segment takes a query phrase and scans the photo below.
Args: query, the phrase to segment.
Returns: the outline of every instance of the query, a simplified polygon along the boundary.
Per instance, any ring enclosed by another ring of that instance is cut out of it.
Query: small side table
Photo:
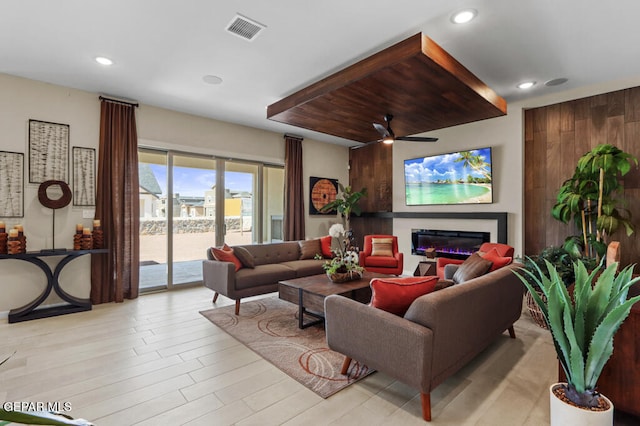
[[[423,261],[420,261],[413,274],[415,276],[433,276],[437,275],[436,266],[436,259],[435,258],[431,259],[427,259]]]
[[[109,249],[73,250],[55,249],[53,250],[36,251],[12,255],[8,254],[0,254],[0,259],[8,259],[21,260],[35,265],[41,269],[47,278],[47,283],[42,293],[35,299],[24,306],[10,310],[8,317],[8,323],[14,323],[29,320],[49,317],[71,313],[91,310],[92,307],[90,299],[78,298],[67,293],[60,287],[59,276],[63,268],[71,261],[81,256],[88,254],[94,254],[107,253]],[[68,304],[64,305],[37,309],[47,298],[52,290]],[[50,257],[53,256],[63,257],[54,268],[42,260],[42,257]]]

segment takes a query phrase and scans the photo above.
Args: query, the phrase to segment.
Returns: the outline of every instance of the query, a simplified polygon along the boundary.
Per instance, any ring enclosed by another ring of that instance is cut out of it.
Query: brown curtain
[[[285,204],[284,227],[284,238],[286,241],[305,240],[305,228],[303,176],[302,138],[285,135]]]
[[[95,218],[100,219],[103,228],[105,248],[109,249],[109,254],[92,254],[92,273],[91,300],[93,304],[112,302],[122,302],[125,298],[130,299],[138,297],[139,291],[139,193],[137,136],[134,105],[101,98],[101,113]]]

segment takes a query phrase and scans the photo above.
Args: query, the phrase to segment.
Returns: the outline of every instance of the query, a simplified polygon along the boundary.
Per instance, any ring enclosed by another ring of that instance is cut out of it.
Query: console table
[[[39,296],[31,302],[22,307],[10,310],[8,317],[8,322],[12,323],[90,310],[92,309],[90,299],[78,298],[67,293],[60,287],[59,276],[63,268],[73,260],[87,254],[94,254],[107,253],[109,249],[73,250],[56,249],[52,250],[36,251],[18,254],[0,254],[0,260],[5,259],[12,259],[25,261],[34,264],[42,270],[48,280],[45,288]],[[65,305],[37,309],[47,298],[52,290],[62,299],[68,303]],[[53,269],[41,258],[57,256],[62,258]]]

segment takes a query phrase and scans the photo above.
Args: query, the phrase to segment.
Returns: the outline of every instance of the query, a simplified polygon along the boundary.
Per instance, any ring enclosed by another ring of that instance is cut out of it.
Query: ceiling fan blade
[[[380,124],[376,123],[372,123],[375,129],[379,132],[382,137],[381,140],[369,142],[369,143],[373,143],[388,140],[391,144],[395,140],[407,141],[416,142],[434,142],[438,141],[438,138],[428,137],[396,137],[391,127],[391,121],[393,118],[393,114],[386,114],[384,118],[385,122],[388,123],[386,127]]]
[[[428,137],[397,137],[394,139],[402,141],[419,142],[434,142],[438,141],[438,138]]]
[[[383,138],[389,136],[390,136],[390,134],[386,127],[380,124],[376,123],[372,123],[374,127]]]
[[[369,145],[374,144],[381,142],[382,142],[382,139],[378,139],[380,140],[376,140],[362,143],[360,145],[356,146],[351,146],[350,149],[358,149]]]

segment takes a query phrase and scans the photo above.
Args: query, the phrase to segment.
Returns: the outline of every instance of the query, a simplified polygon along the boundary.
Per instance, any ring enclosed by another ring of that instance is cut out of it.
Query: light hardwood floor
[[[144,295],[136,300],[95,306],[92,311],[14,324],[0,323],[0,359],[16,350],[16,354],[0,370],[0,401],[18,401],[71,402],[71,416],[92,420],[97,425],[306,425],[422,425],[419,393],[379,372],[324,400],[258,356],[200,315],[198,311],[212,308],[210,289],[196,287],[177,291]],[[548,385],[555,380],[557,364],[549,335],[533,323],[526,312],[514,326],[518,339],[509,339],[506,333],[472,362],[432,392],[432,425],[548,425]],[[220,296],[217,306],[232,304],[230,300]]]

